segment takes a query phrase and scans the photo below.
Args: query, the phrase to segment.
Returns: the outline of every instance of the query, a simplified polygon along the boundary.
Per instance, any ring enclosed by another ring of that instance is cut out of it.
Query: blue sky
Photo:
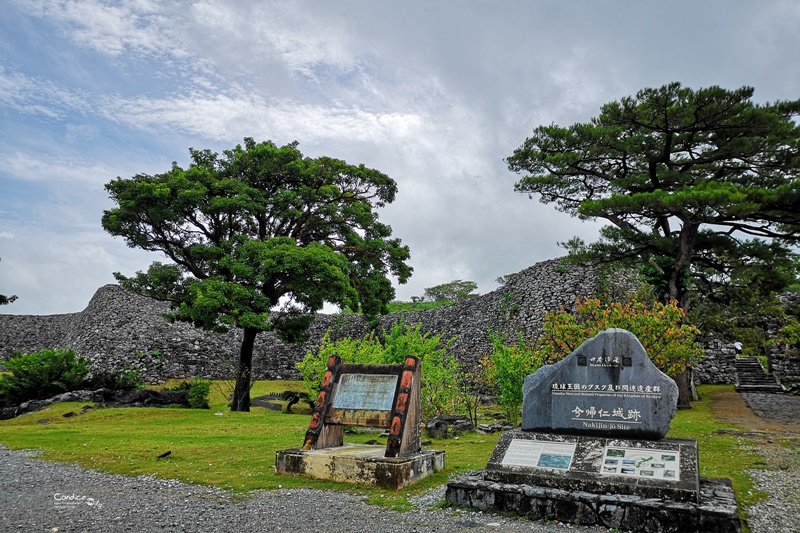
[[[516,179],[503,162],[539,124],[584,122],[596,115],[603,103],[675,80],[694,88],[712,85],[733,88],[753,85],[757,102],[800,98],[800,3],[795,1],[675,0],[671,2],[573,1],[490,2],[469,0],[428,2],[184,0],[3,0],[0,25],[0,294],[17,294],[20,300],[0,310],[12,314],[57,314],[83,310],[98,287],[112,282],[114,270],[130,275],[162,257],[133,249],[104,233],[99,223],[103,210],[113,207],[102,186],[115,177],[167,171],[173,161],[188,165],[188,148],[224,150],[249,137],[284,144],[297,139],[306,156],[327,155],[382,170],[398,182],[399,196],[380,216],[411,249],[414,277],[397,291],[400,300],[423,294],[424,288],[456,279],[475,280],[483,293],[496,288],[495,278],[562,254],[556,243],[577,235],[594,240],[598,225],[580,222],[513,191]]]

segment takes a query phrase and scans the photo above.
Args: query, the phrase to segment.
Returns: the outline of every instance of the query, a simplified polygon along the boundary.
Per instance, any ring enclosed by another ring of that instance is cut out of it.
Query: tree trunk
[[[231,411],[239,411],[250,412],[250,396],[252,365],[252,360],[255,338],[259,330],[245,327],[243,333],[243,338],[236,370],[236,382],[231,405]]]
[[[691,409],[690,401],[692,397],[688,371],[684,371],[676,377],[675,381],[678,387],[678,392],[677,409]]]

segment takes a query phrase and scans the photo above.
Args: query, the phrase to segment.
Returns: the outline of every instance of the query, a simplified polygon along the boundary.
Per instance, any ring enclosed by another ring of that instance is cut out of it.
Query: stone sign
[[[408,355],[402,365],[347,365],[337,356],[331,356],[328,362],[302,447],[276,451],[276,471],[280,474],[299,474],[321,479],[379,486],[395,490],[411,484],[444,467],[444,452],[439,450],[422,450],[420,435],[420,360]],[[343,443],[345,426],[360,426],[387,430],[388,436],[385,448],[374,444]]]
[[[558,363],[542,367],[535,373],[526,377],[523,388],[523,399],[522,430],[630,438],[659,439],[664,437],[676,412],[678,389],[674,381],[656,368],[635,335],[625,330],[613,328],[604,331],[583,343],[578,349]]]

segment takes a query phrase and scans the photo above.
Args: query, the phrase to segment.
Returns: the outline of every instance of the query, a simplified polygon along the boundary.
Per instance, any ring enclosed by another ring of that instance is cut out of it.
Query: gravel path
[[[362,533],[423,532],[500,532],[561,533],[571,532],[602,533],[602,529],[536,522],[477,512],[430,507],[443,499],[443,486],[417,498],[414,511],[399,513],[362,502],[358,496],[335,491],[299,490],[257,491],[244,496],[215,488],[186,484],[178,481],[104,474],[71,465],[40,460],[30,451],[12,451],[0,446],[0,532],[82,533],[134,531],[139,532],[256,532],[305,531]]]
[[[766,437],[768,442],[758,448],[771,470],[748,471],[755,481],[755,487],[767,493],[770,497],[765,501],[746,509],[752,533],[800,532],[800,397],[790,395],[755,393],[744,393],[740,395],[749,408],[766,423],[773,424],[769,429]],[[790,444],[786,445],[776,442],[780,439]]]

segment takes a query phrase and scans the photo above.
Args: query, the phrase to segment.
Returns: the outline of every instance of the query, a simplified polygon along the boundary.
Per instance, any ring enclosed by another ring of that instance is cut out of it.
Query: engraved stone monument
[[[419,359],[409,356],[403,365],[347,365],[338,357],[330,357],[302,448],[278,451],[276,457],[276,470],[284,474],[301,474],[317,478],[374,485],[395,489],[411,484],[444,467],[444,451],[422,450],[420,435],[420,378]],[[380,428],[388,431],[387,446],[344,444],[343,438],[345,426]]]
[[[674,381],[663,373],[652,363],[636,336],[623,329],[609,329],[586,341],[574,352],[556,364],[544,366],[535,373],[526,377],[523,388],[524,399],[522,425],[523,430],[624,437],[629,438],[658,439],[665,436],[676,411],[678,389]]]

